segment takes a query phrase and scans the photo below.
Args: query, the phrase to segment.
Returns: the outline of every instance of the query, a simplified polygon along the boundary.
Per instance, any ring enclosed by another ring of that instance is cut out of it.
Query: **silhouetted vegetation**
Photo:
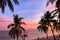
[[[55,15],[58,14],[58,20],[55,23],[54,25],[55,25],[55,29],[56,29],[56,31],[58,31],[58,35],[60,30],[60,0],[49,0],[48,4],[50,2],[51,3],[52,2],[52,5],[53,3],[56,2],[56,5],[55,6],[56,6],[57,10],[55,9],[55,11],[53,10],[55,12]],[[55,11],[56,11],[56,12]]]
[[[9,36],[12,37],[14,39],[16,36],[17,40],[20,38],[18,37],[22,35],[21,34],[25,32],[25,30],[22,26],[21,28],[21,24],[25,24],[26,23],[20,21],[23,19],[22,17],[18,18],[18,15],[14,15],[14,23],[12,23],[8,25],[8,30],[10,27]]]
[[[60,0],[48,0],[47,4],[45,5],[48,6],[50,2],[52,5],[55,1],[56,3],[55,7],[56,5],[56,9],[51,12],[48,11],[50,10],[47,11],[41,19],[39,23],[40,24],[37,28],[37,30],[42,32],[43,31],[46,35],[48,40],[48,29],[50,26],[51,30],[51,31],[53,35],[54,40],[56,40],[54,33],[54,30],[56,30],[56,33],[57,31],[60,38],[60,32],[59,34],[60,30]],[[22,26],[21,28],[21,24],[25,24],[26,23],[20,21],[24,18],[20,17],[19,19],[18,15],[14,15],[14,23],[9,24],[8,27],[9,28],[11,28],[9,32],[9,36],[13,38],[13,40],[16,36],[17,40],[18,40],[19,36],[20,36],[24,39],[22,40],[25,40],[25,36],[26,38],[27,36],[28,35],[24,34],[21,36],[22,33],[26,31],[25,30]],[[8,6],[13,13],[14,11],[14,7],[11,1],[12,0],[0,0],[0,9],[1,7],[3,14],[4,12],[5,8],[8,4]],[[19,4],[18,0],[13,0],[13,1],[17,6]],[[59,19],[55,20],[52,18],[55,18],[57,15],[55,14],[58,14],[58,17],[57,18]],[[37,39],[39,40],[39,38]],[[52,14],[53,14],[53,15],[52,16]]]
[[[50,22],[55,20],[52,19],[57,15],[52,15],[51,17],[51,14],[48,10],[44,15],[40,22],[38,23],[40,24],[37,29],[44,31],[45,34],[46,32],[47,38],[48,40],[48,32],[47,34],[48,30],[49,25],[50,26],[51,28],[51,31],[54,31],[52,29],[52,25],[51,27],[50,25]],[[55,39],[54,33],[52,32],[54,39]]]
[[[45,5],[48,6],[50,2],[52,5],[55,1],[56,3],[55,7],[56,5],[56,9],[51,12],[47,11],[44,15],[42,19],[41,19],[39,23],[40,25],[36,28],[39,29],[39,31],[42,30],[40,31],[44,31],[44,33],[47,33],[48,31],[48,27],[50,26],[54,39],[55,40],[56,40],[54,33],[54,30],[56,30],[60,36],[59,31],[60,33],[60,0],[48,0],[47,4]],[[58,14],[58,19],[57,20],[53,20],[53,18],[57,16],[56,14]],[[52,14],[53,14],[53,15],[52,16]],[[43,29],[43,27],[44,27],[44,28]]]
[[[13,13],[14,11],[14,7],[11,1],[12,0],[0,0],[0,9],[1,7],[3,14],[4,12],[5,8],[8,4],[8,6]],[[18,0],[13,0],[13,1],[17,6],[19,4]]]

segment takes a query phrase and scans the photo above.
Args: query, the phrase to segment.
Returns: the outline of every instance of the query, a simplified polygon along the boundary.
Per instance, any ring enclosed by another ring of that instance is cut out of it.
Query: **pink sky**
[[[5,16],[1,16],[3,17],[0,17],[0,30],[7,30],[7,25],[10,25],[8,24],[13,23],[13,20]],[[23,25],[20,25],[26,29],[36,29],[38,25],[39,24],[29,20],[21,20],[26,23],[26,25],[22,24]]]
[[[38,23],[41,17],[42,15],[43,17],[43,15],[46,11],[46,9],[43,10],[39,12],[34,16],[33,15],[33,20],[24,20],[22,21],[26,23],[26,25],[21,24],[23,25],[22,26],[26,29],[36,29],[39,24]],[[13,21],[13,20],[6,16],[1,15],[0,18],[0,30],[6,30],[7,29],[7,25],[14,22]],[[56,6],[50,6],[52,7],[48,7],[46,8],[51,11],[56,8],[54,7]]]

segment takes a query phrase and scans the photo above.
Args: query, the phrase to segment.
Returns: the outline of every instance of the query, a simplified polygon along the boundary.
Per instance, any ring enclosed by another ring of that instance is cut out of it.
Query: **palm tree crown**
[[[10,38],[11,36],[14,40],[15,37],[17,37],[17,40],[18,40],[19,35],[23,34],[21,33],[24,32],[25,32],[25,30],[22,26],[21,28],[21,24],[26,24],[23,22],[21,22],[22,18],[23,17],[19,18],[18,19],[18,15],[14,15],[14,23],[8,25],[8,28],[11,28],[9,32]]]

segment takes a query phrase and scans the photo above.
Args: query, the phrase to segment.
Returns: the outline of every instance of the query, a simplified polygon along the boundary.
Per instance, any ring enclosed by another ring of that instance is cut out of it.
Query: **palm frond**
[[[18,0],[13,0],[15,4],[19,4]]]
[[[56,9],[51,12],[49,13],[52,13],[58,10],[59,9]]]
[[[4,13],[4,10],[8,3],[8,6],[12,12],[14,12],[14,8],[12,3],[11,0],[0,0],[0,8],[2,9],[2,13]],[[14,0],[12,1],[16,4],[14,5],[18,5],[19,3],[19,1],[18,0]]]
[[[50,2],[52,4],[53,4],[55,0],[48,0],[47,4],[45,5],[48,6]]]
[[[53,15],[53,16],[57,14],[59,12],[55,12]]]
[[[11,26],[15,26],[15,24],[10,24],[6,27],[10,28]]]
[[[5,8],[3,4],[2,7],[2,13],[4,13]]]
[[[25,32],[25,29],[23,27],[19,26],[19,28]]]
[[[22,31],[23,30],[19,29],[19,33],[21,36],[22,32]]]
[[[46,5],[46,8],[49,4],[49,0]]]
[[[25,18],[21,17],[20,16],[19,21],[20,21]]]
[[[40,24],[37,28],[37,30],[42,32],[42,26]]]
[[[12,12],[14,12],[14,8],[10,0],[8,0],[8,5]]]
[[[22,22],[19,23],[21,24],[25,24],[26,26],[26,23]]]
[[[48,27],[45,25],[43,25],[42,30],[46,33],[48,31]]]
[[[59,10],[60,4],[60,0],[57,0],[56,2],[56,6]]]
[[[58,15],[54,15],[49,18],[52,19]]]
[[[9,32],[9,36],[14,39],[15,37],[15,28],[12,28]]]

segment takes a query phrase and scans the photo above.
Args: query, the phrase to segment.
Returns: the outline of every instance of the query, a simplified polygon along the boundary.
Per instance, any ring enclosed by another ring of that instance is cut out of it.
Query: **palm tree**
[[[54,35],[54,31],[50,23],[50,22],[54,22],[56,21],[52,19],[57,16],[55,14],[51,15],[52,13],[51,14],[48,10],[44,15],[45,20],[46,20],[49,28],[50,25],[52,33],[54,38],[54,40],[56,40]]]
[[[49,3],[49,2],[53,4],[53,2],[56,1],[56,6],[57,10],[55,9],[56,12],[54,13],[57,14],[58,12],[58,19],[59,23],[58,21],[59,26],[55,26],[55,29],[58,30],[59,30],[58,33],[59,35],[60,27],[60,0],[56,0],[58,1],[54,0],[49,0],[47,3],[47,7]],[[54,10],[53,9],[53,11],[54,11]],[[56,25],[56,24],[55,23],[55,25]]]
[[[4,12],[5,8],[8,4],[8,6],[12,12],[14,12],[14,8],[12,3],[11,0],[0,0],[0,9],[1,7],[3,14]],[[18,0],[13,0],[13,1],[16,5],[19,4]]]
[[[9,24],[8,27],[9,28],[11,28],[9,32],[9,36],[14,39],[16,36],[17,40],[18,40],[19,37],[22,33],[22,31],[25,32],[25,29],[22,27],[21,26],[22,23],[25,24],[24,22],[21,22],[22,18],[23,17],[18,18],[18,15],[14,15],[14,23]]]
[[[40,25],[37,27],[37,30],[42,32],[42,31],[47,35],[47,39],[48,39],[48,35],[47,31],[48,33],[48,28],[45,23],[47,22],[43,19],[45,18],[42,18],[41,21],[41,23],[39,22]]]
[[[41,21],[42,23],[41,24],[43,25],[40,27],[40,26],[38,26],[38,29],[41,29],[42,30],[43,28],[44,32],[47,32],[49,26],[51,27],[51,30],[54,38],[54,40],[56,40],[54,35],[54,30],[53,30],[51,25],[50,22],[55,22],[55,20],[53,20],[53,19],[56,15],[54,14],[52,15],[52,13],[49,12],[48,10],[44,15],[44,18],[43,19],[41,19]],[[48,25],[47,27],[46,25]],[[40,23],[40,22],[39,22]],[[45,31],[46,30],[46,31]],[[46,34],[47,34],[47,33]]]

